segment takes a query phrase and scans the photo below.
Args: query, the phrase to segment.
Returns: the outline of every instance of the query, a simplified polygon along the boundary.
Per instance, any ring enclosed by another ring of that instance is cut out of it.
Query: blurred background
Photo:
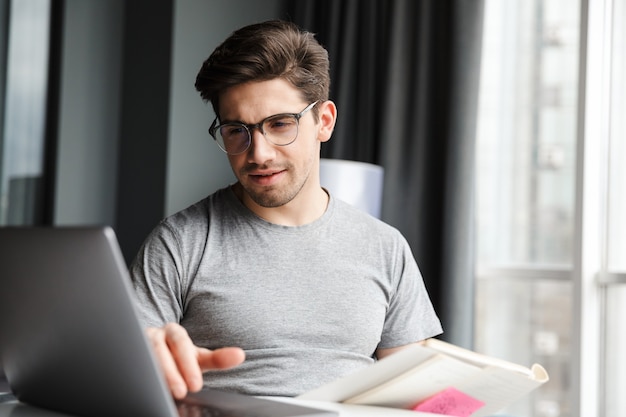
[[[290,19],[314,33],[330,52],[332,77],[331,98],[339,107],[339,121],[333,138],[322,150],[323,158],[353,160],[384,168],[381,218],[399,229],[408,239],[444,325],[445,340],[522,364],[542,363],[552,377],[549,383],[504,411],[509,415],[541,417],[622,416],[626,411],[626,372],[624,322],[626,311],[626,141],[626,0],[535,0],[351,1],[293,0],[0,0],[0,225],[112,225],[128,262],[149,231],[160,219],[195,202],[234,180],[226,159],[206,133],[214,116],[209,104],[202,103],[192,84],[203,60],[230,32],[248,23],[275,18]]]

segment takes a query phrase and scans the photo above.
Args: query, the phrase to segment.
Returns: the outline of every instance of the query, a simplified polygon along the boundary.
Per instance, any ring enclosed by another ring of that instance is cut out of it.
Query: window
[[[48,54],[50,19],[50,0],[18,0],[10,2],[1,2],[2,13],[8,23],[7,39],[0,39],[5,44],[6,59],[0,60],[6,64],[0,70],[4,84],[0,97],[3,113],[0,118],[0,225],[20,225],[37,223],[41,216],[43,167],[44,163],[44,137],[48,67]]]
[[[519,0],[508,2],[486,0],[477,143],[477,233],[476,350],[528,365],[536,361],[546,367],[552,380],[505,411],[512,415],[546,417],[622,416],[626,411],[626,397],[622,394],[626,381],[626,340],[621,319],[626,316],[626,169],[626,23],[626,0]]]
[[[623,416],[626,411],[626,398],[623,393],[626,382],[626,360],[623,355],[626,350],[626,337],[623,319],[626,315],[626,216],[626,135],[626,39],[626,0],[615,0],[604,4],[605,25],[606,37],[602,39],[603,45],[597,45],[610,53],[605,62],[608,69],[607,96],[609,121],[606,132],[608,144],[606,158],[607,196],[606,229],[606,255],[600,278],[605,302],[603,306],[606,319],[604,330],[602,371],[600,385],[603,389],[600,398],[605,417]]]
[[[479,116],[477,135],[477,221],[476,350],[526,365],[536,362],[545,366],[552,379],[545,385],[507,410],[513,415],[552,417],[569,415],[571,340],[573,288],[571,277],[575,212],[578,87],[580,5],[574,0],[519,0],[507,2],[486,0],[485,9]]]
[[[626,51],[626,0],[615,0],[611,14],[612,32],[610,40],[612,44],[610,80],[610,134],[609,164],[610,168],[609,191],[609,221],[611,225],[609,229],[608,254],[608,268],[615,272],[619,271],[626,272],[626,257],[624,253],[626,246],[626,217],[622,214],[626,213],[626,169],[624,157],[626,153],[626,102]]]

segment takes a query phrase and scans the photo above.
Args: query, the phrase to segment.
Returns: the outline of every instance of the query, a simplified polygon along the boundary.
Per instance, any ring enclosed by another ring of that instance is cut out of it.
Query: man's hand
[[[166,381],[174,398],[179,399],[184,398],[188,392],[199,391],[203,385],[202,372],[213,369],[226,369],[238,365],[244,361],[245,355],[242,349],[234,347],[223,348],[212,351],[208,349],[195,346],[185,329],[178,324],[170,323],[161,328],[149,328],[146,332],[158,360],[164,373]]]

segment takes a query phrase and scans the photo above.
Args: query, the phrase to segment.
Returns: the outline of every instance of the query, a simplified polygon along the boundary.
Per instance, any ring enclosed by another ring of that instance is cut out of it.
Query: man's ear
[[[319,113],[318,113],[320,124],[320,128],[318,134],[318,139],[320,142],[324,142],[328,141],[331,137],[333,132],[336,121],[337,115],[337,109],[333,101],[327,100],[319,105]]]

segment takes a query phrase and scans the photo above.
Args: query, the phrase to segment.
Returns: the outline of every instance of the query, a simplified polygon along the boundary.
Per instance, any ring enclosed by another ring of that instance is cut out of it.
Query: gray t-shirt
[[[425,339],[441,333],[441,325],[434,311],[417,266],[406,241],[396,229],[331,196],[325,215],[312,223],[295,227],[274,225],[256,216],[238,200],[231,188],[224,188],[186,209],[163,220],[148,237],[130,268],[145,326],[161,326],[168,322],[177,322],[185,327],[196,344],[212,349],[227,346],[239,346],[246,351],[246,362],[230,370],[211,371],[205,374],[205,385],[255,395],[295,396],[370,364],[376,349],[395,347]]]

